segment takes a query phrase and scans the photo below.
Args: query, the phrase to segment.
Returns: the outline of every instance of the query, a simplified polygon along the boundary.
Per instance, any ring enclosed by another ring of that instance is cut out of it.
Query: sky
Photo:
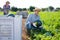
[[[20,8],[29,8],[30,6],[34,6],[40,8],[45,8],[49,6],[53,6],[54,8],[59,7],[60,7],[60,0],[0,0],[0,8],[1,6],[3,9],[3,5],[4,5],[6,1],[10,1],[10,5],[11,7],[14,6]]]

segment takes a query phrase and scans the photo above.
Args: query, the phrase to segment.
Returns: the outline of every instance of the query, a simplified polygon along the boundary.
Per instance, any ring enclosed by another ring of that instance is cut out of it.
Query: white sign
[[[0,40],[22,40],[22,16],[9,17],[4,16],[0,16]]]

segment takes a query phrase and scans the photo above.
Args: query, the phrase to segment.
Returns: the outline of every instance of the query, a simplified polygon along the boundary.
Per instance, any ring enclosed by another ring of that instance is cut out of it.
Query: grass
[[[42,20],[43,25],[42,25],[44,29],[48,30],[46,31],[50,31],[55,34],[53,35],[55,36],[47,36],[49,33],[46,35],[46,33],[44,34],[37,34],[33,31],[32,35],[33,33],[34,35],[30,37],[34,37],[30,39],[33,40],[60,40],[60,11],[57,12],[40,12],[39,14],[41,22]],[[38,32],[40,32],[39,30]],[[36,32],[37,32],[37,31],[36,30]]]
[[[14,14],[15,16],[16,12],[10,11],[9,14]],[[0,12],[0,15],[3,15],[3,12]]]

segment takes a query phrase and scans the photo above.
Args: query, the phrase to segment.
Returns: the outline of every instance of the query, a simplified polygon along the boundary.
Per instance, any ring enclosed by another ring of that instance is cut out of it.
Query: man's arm
[[[3,9],[4,10],[6,8],[4,4]]]
[[[27,24],[30,23],[31,23],[32,15],[29,15],[26,22]]]
[[[9,6],[9,11],[10,9],[10,4]]]

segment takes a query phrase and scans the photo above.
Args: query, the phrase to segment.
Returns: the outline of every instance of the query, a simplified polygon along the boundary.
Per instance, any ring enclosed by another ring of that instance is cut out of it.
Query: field
[[[56,12],[40,12],[39,14],[41,22],[42,20],[43,25],[42,25],[45,30],[50,31],[55,35],[52,36],[48,33],[41,34],[40,31],[31,31],[31,33],[30,40],[60,40],[60,11]],[[0,12],[0,15],[3,15],[3,12]],[[9,12],[15,14],[17,13],[15,12]],[[28,13],[31,14],[31,12]]]
[[[32,31],[31,34],[31,40],[60,40],[60,12],[40,12],[39,17],[40,15],[40,20],[42,21],[43,25],[42,25],[45,30],[50,31],[52,31],[50,32],[54,34],[53,35],[52,37],[50,33],[47,33],[41,34],[40,31]],[[32,37],[32,35],[33,35],[33,36]]]

